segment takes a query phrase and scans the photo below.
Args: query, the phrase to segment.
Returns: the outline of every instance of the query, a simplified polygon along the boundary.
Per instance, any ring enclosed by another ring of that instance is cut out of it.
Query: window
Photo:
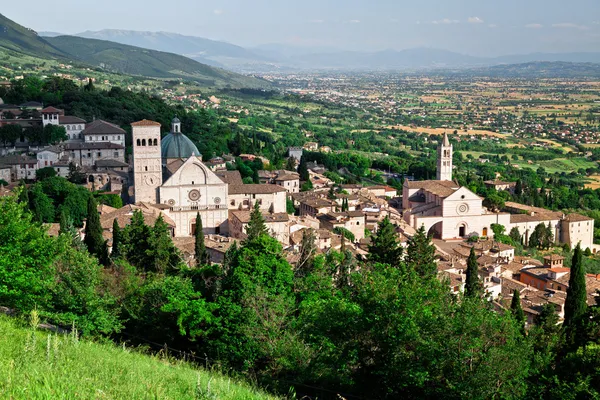
[[[139,146],[141,145],[141,142],[139,138],[138,138],[136,142],[136,145]]]
[[[87,155],[88,158],[91,158],[91,152],[88,152]]]
[[[145,167],[145,171],[148,171],[148,167],[146,165]]]
[[[97,156],[100,157],[102,156],[102,153],[101,152],[97,152]]]
[[[114,157],[119,157],[119,152],[114,152]]]
[[[142,139],[142,146],[146,146],[146,140],[144,139]]]
[[[235,206],[235,200],[231,200],[230,204],[231,206]]]
[[[159,145],[157,144],[157,140],[155,137],[154,142],[154,146],[155,146]]]

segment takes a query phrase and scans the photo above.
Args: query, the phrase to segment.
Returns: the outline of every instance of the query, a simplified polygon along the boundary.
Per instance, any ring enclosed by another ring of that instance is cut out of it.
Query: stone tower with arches
[[[442,142],[438,148],[437,173],[437,180],[446,181],[452,181],[452,173],[453,165],[452,161],[453,155],[453,148],[446,133],[444,134]]]
[[[159,193],[158,188],[163,184],[162,173],[161,150],[161,125],[157,122],[146,120],[136,122],[132,123],[133,159],[134,187],[134,192],[135,202],[148,202],[154,204],[159,202]]]

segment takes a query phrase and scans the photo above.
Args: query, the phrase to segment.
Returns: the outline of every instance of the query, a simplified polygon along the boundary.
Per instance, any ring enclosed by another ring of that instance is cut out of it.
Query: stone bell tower
[[[135,202],[147,202],[155,204],[160,202],[158,189],[162,184],[161,139],[161,124],[157,122],[148,120],[142,120],[131,124],[132,128],[133,154],[134,190]]]
[[[437,180],[452,181],[452,168],[453,148],[446,133],[444,133],[443,141],[438,148],[437,175]]]

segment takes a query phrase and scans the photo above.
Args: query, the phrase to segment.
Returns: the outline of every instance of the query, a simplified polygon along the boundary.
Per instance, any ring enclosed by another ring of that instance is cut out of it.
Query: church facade
[[[453,163],[452,165],[453,147],[446,133],[438,148],[437,173],[437,180],[415,181],[404,180],[403,189],[403,219],[415,229],[423,227],[430,234],[443,240],[463,239],[472,236],[493,237],[492,224],[504,225],[506,234],[515,226],[526,243],[538,224],[543,223],[551,227],[556,242],[567,243],[573,247],[580,243],[583,249],[595,249],[592,232],[594,224],[594,219],[577,214],[565,215],[561,212],[553,212],[549,210],[512,203],[507,203],[506,208],[515,212],[492,212],[483,206],[483,199],[468,189],[457,184],[452,177]]]
[[[227,234],[228,220],[228,185],[203,164],[197,148],[181,131],[181,123],[176,117],[172,122],[170,133],[161,140],[160,123],[146,120],[132,123],[133,149],[134,196],[136,203],[149,203],[155,205],[175,222],[175,236],[192,236],[196,228],[196,216],[200,212],[204,233]]]

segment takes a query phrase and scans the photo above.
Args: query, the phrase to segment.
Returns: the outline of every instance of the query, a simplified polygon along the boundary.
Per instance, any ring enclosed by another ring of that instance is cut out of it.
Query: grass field
[[[442,135],[445,133],[452,134],[456,128],[434,128],[414,127],[402,125],[387,126],[386,129],[390,129],[405,130],[410,132],[414,132],[423,133],[431,135]],[[480,135],[497,137],[504,138],[511,136],[507,134],[503,134],[486,130],[469,130],[466,132],[462,130],[457,129],[458,135],[463,136]]]
[[[75,335],[57,335],[17,326],[15,321],[3,315],[0,320],[0,398],[5,399],[229,399],[276,399],[246,384],[213,372],[196,369],[185,363],[165,358],[152,357],[112,345],[79,340]]]
[[[575,172],[581,168],[591,168],[599,166],[596,162],[590,161],[582,157],[578,158],[573,158],[569,159],[565,158],[559,158],[551,160],[539,161],[533,163],[535,164],[528,164],[526,160],[510,161],[513,163],[519,165],[523,168],[527,168],[536,169],[541,166],[545,169],[547,173],[557,173],[564,172],[568,173]]]

